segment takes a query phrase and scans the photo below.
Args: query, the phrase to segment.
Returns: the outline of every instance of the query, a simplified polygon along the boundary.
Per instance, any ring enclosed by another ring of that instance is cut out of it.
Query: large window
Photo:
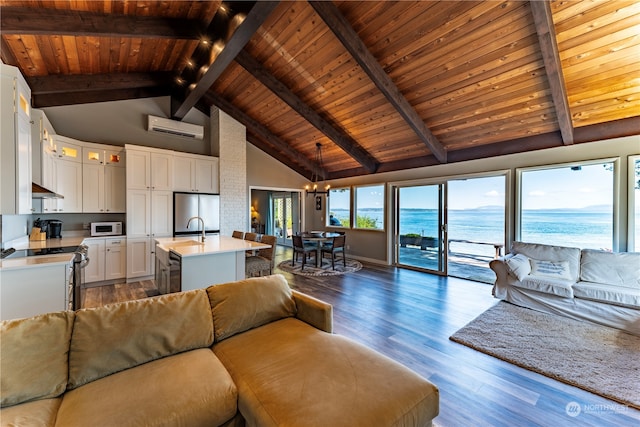
[[[355,188],[355,223],[354,228],[367,229],[384,230],[384,210],[385,201],[384,197],[385,193],[384,189],[384,185],[375,185],[373,186],[363,186]]]
[[[326,221],[326,226],[343,227],[349,228],[351,223],[351,193],[350,188],[346,188],[333,188],[329,190],[329,197],[327,197],[327,211],[328,213]]]
[[[460,179],[448,181],[448,206],[447,215],[449,250],[454,253],[472,256],[486,256],[489,260],[496,255],[496,248],[499,253],[504,249],[498,245],[504,245],[505,239],[505,175]]]
[[[526,242],[595,249],[613,250],[613,238],[614,161],[603,161],[547,168],[525,169],[520,171],[519,240]]]

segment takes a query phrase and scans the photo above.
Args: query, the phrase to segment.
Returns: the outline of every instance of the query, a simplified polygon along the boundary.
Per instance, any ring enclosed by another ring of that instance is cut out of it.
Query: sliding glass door
[[[447,275],[447,255],[446,210],[445,206],[446,194],[446,183],[439,184],[399,187],[395,188],[395,257],[396,265],[424,270],[443,275]]]
[[[273,214],[273,223],[272,225],[273,233],[277,238],[277,244],[291,246],[291,236],[295,233],[299,232],[300,224],[300,194],[296,192],[275,192],[271,194],[271,207]]]

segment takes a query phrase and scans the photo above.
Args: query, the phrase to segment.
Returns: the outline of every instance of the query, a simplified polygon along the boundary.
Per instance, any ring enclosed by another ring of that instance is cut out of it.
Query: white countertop
[[[23,244],[18,244],[12,245],[16,250],[33,249],[58,248],[58,247],[75,246],[79,245],[86,239],[91,237],[77,236],[73,237],[67,237],[48,239],[40,241],[36,241],[26,240]]]
[[[207,236],[204,243],[200,242],[199,237],[177,237],[157,238],[155,239],[159,246],[164,249],[172,252],[183,257],[206,255],[229,252],[239,252],[262,249],[272,247],[270,245],[259,242],[249,241],[226,236],[214,235]]]
[[[72,256],[73,255],[68,253],[64,254],[47,255],[27,257],[8,258],[0,261],[0,270],[5,270],[29,267],[41,267],[59,264],[70,264]]]
[[[73,255],[69,252],[64,254],[56,254],[25,257],[9,258],[0,260],[0,269],[7,269],[33,267],[64,263],[70,263]],[[63,247],[70,246],[79,246],[84,240],[93,239],[89,236],[69,236],[65,237],[38,241],[25,240],[12,246],[15,250],[36,249],[42,249]],[[108,236],[111,237],[127,237],[125,236]]]

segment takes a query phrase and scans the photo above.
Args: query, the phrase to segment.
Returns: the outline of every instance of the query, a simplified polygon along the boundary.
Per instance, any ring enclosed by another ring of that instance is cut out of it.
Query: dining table
[[[323,242],[332,241],[336,237],[340,236],[341,234],[336,232],[318,231],[306,231],[301,233],[302,241],[307,241],[316,242],[317,246],[316,251],[316,268],[319,268],[322,264],[321,251]]]

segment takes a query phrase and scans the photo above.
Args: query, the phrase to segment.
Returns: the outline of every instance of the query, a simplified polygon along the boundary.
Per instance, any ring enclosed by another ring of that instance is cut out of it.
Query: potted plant
[[[429,236],[423,236],[421,240],[420,247],[421,245],[421,250],[425,250],[428,248],[436,247],[437,245],[437,240],[435,237]]]
[[[422,236],[416,233],[409,233],[405,235],[400,235],[400,243],[401,247],[405,247],[408,245],[413,245],[417,246],[421,245]]]

